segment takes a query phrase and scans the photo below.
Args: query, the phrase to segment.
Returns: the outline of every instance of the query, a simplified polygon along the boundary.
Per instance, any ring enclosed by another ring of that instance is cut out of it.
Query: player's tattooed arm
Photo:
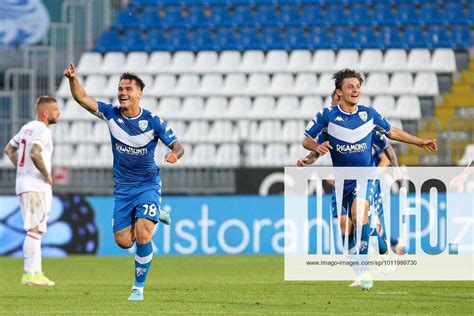
[[[18,158],[18,148],[15,147],[10,144],[7,144],[4,149],[4,152],[9,158],[14,165],[15,166],[17,166]]]
[[[47,170],[42,155],[41,156],[42,148],[37,144],[33,144],[31,149],[30,152],[30,156],[34,165],[40,172],[44,177],[46,181],[50,184],[52,184],[52,177]]]
[[[396,167],[400,166],[394,149],[389,143],[388,145],[384,150],[385,154],[389,160],[391,164],[391,166]]]
[[[165,161],[170,163],[174,163],[183,156],[184,152],[184,149],[182,145],[177,141],[175,141],[171,146],[172,151],[167,153],[165,156]]]
[[[97,101],[90,97],[80,83],[77,77],[77,73],[74,64],[70,63],[69,67],[64,70],[64,74],[69,80],[69,82],[71,93],[75,101],[79,103],[82,107],[91,113],[95,115],[98,108],[98,104]]]

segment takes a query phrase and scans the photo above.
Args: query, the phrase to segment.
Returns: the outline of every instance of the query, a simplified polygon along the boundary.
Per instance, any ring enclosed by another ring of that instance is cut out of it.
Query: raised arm
[[[64,74],[69,80],[69,82],[71,93],[75,101],[79,103],[82,107],[94,115],[98,109],[98,105],[97,101],[90,97],[80,83],[77,77],[77,73],[73,63],[70,63],[69,67],[64,70]]]
[[[316,142],[311,138],[305,134],[302,144],[305,149],[318,153],[319,155],[323,155],[329,152],[329,150],[333,148],[332,147],[329,143],[329,141],[326,141],[320,144]]]
[[[30,156],[34,165],[40,172],[44,177],[46,181],[50,184],[52,184],[52,177],[50,173],[48,172],[41,154],[42,150],[41,146],[37,144],[33,144],[31,149],[30,152]]]
[[[178,159],[179,159],[183,156],[184,152],[184,149],[182,145],[177,141],[176,141],[170,146],[172,146],[171,148],[172,150],[165,155],[165,161],[172,164],[176,163]]]
[[[16,168],[17,165],[18,159],[18,148],[13,146],[9,143],[5,146],[4,151],[4,152],[9,158]]]
[[[399,163],[394,149],[392,145],[390,144],[388,144],[386,148],[384,150],[385,155],[389,163],[390,164],[388,164],[384,166],[388,166],[390,165],[394,167],[398,167],[399,165]]]
[[[423,148],[427,151],[430,152],[436,152],[437,148],[436,139],[432,140],[426,140],[410,134],[398,128],[394,127],[393,127],[387,135],[388,138],[406,143],[413,144]]]

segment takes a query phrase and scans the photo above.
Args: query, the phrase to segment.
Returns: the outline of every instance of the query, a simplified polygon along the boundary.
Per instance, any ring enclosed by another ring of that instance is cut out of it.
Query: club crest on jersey
[[[139,128],[143,131],[145,131],[148,126],[148,121],[146,120],[141,120],[138,122]]]
[[[358,114],[360,118],[364,121],[368,120],[367,119],[367,112],[359,112]]]

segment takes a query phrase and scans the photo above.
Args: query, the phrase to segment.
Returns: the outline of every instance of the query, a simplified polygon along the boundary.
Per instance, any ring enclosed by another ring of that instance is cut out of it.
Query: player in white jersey
[[[37,114],[37,119],[24,125],[5,147],[4,152],[16,167],[16,193],[19,199],[21,211],[24,221],[24,228],[27,233],[23,244],[24,260],[24,274],[20,283],[27,285],[42,285],[51,286],[55,283],[48,279],[42,272],[41,244],[42,235],[47,229],[47,224],[52,202],[52,179],[51,172],[52,164],[53,142],[49,125],[56,123],[60,114],[56,100],[49,96],[41,96],[36,101],[35,106]]]
[[[161,189],[160,170],[156,164],[154,158],[155,149],[159,141],[163,142],[171,150],[164,157],[166,162],[175,164],[185,152],[173,131],[160,117],[141,107],[140,102],[145,84],[138,76],[130,73],[123,73],[119,79],[117,95],[121,106],[116,106],[95,100],[89,96],[79,82],[74,65],[70,64],[64,71],[65,76],[69,79],[70,89],[73,97],[83,108],[103,120],[108,126],[111,137],[113,157],[114,185],[114,203],[113,228],[116,243],[123,248],[131,248],[136,240],[135,271],[135,280],[129,300],[144,300],[143,292],[146,278],[150,268],[153,255],[153,249],[151,241],[155,225],[159,221],[169,225],[171,220],[168,214],[161,209]]]

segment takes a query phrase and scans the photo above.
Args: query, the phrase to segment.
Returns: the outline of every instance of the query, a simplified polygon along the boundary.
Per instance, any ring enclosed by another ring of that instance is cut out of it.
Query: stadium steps
[[[443,161],[438,161],[439,157],[443,157],[442,155],[432,154],[427,153],[424,149],[416,146],[408,145],[401,148],[403,148],[400,154],[400,164],[407,165],[439,164]],[[437,124],[433,121],[425,121],[422,126],[421,125],[419,131],[417,134],[419,137],[427,139],[439,139],[438,130]]]

